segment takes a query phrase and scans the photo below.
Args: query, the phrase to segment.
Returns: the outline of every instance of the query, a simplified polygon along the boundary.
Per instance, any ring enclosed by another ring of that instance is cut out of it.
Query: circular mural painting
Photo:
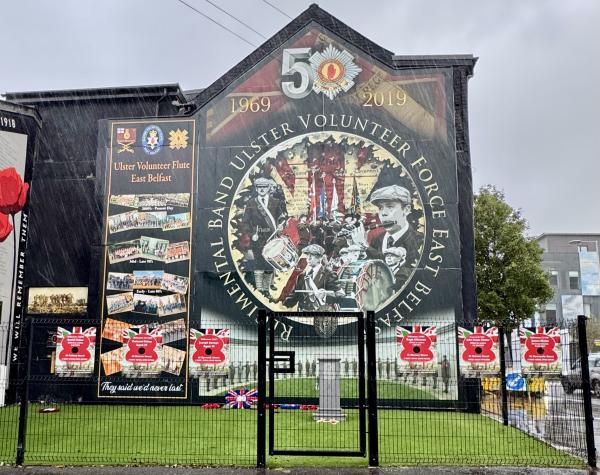
[[[275,311],[319,312],[381,310],[398,295],[410,280],[422,254],[425,223],[422,200],[412,179],[405,168],[393,154],[363,137],[343,132],[313,132],[285,141],[269,151],[256,161],[239,183],[230,212],[228,230],[230,251],[234,262],[246,286],[265,306]],[[318,334],[330,335],[343,320],[315,319],[313,323]]]

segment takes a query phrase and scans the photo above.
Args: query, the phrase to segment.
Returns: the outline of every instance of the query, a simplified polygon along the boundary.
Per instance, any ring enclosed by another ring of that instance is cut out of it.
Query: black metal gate
[[[366,453],[367,415],[366,381],[365,348],[365,317],[363,313],[298,313],[262,312],[259,318],[258,445],[260,466],[265,449],[264,445],[268,427],[268,455],[339,456],[365,457]],[[276,331],[282,320],[295,323],[294,333],[285,335],[285,339]],[[374,387],[375,367],[373,363],[369,382]]]

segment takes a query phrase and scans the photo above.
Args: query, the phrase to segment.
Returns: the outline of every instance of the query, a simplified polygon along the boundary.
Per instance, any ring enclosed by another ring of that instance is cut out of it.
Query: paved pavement
[[[10,474],[21,475],[159,475],[279,475],[585,475],[595,472],[579,469],[533,468],[514,467],[470,468],[435,467],[390,468],[374,469],[363,468],[341,469],[305,468],[260,470],[256,469],[222,468],[160,467],[27,467],[23,468],[13,467],[0,467],[0,475]]]

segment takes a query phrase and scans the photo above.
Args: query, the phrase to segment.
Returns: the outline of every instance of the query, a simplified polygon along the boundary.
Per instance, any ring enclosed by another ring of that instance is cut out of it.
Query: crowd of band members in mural
[[[357,189],[353,194],[351,207],[344,204],[344,187],[343,164],[347,153],[354,154],[359,164],[363,165],[373,160],[373,149],[363,143],[348,145],[343,138],[340,144],[330,137],[321,143],[302,142],[307,156],[309,196],[313,197],[306,213],[296,217],[289,217],[282,187],[264,172],[253,178],[252,191],[237,219],[237,247],[243,254],[240,266],[249,282],[270,301],[301,311],[335,310],[340,300],[350,296],[342,281],[358,277],[368,261],[382,261],[389,271],[391,285],[381,293],[389,297],[404,286],[417,263],[423,242],[423,236],[408,219],[412,211],[412,195],[408,188],[391,182],[374,185],[367,200],[377,208],[377,214],[361,214]],[[277,288],[274,284],[274,271],[295,270],[280,293],[276,295]],[[279,168],[279,173],[286,182],[286,173]],[[315,196],[322,198],[319,207],[315,202]],[[397,183],[402,182],[397,171]]]
[[[175,294],[159,296],[155,295],[140,294],[131,292],[126,292],[107,296],[107,312],[109,315],[118,313],[129,312],[134,312],[146,314],[159,317],[181,313],[186,311],[186,302],[185,295],[176,293]]]
[[[159,208],[168,206],[185,207],[189,206],[190,193],[176,193],[174,194],[144,194],[136,195],[132,194],[124,195],[110,195],[110,204],[133,208]]]
[[[111,234],[129,230],[142,229],[150,229],[159,228],[165,231],[190,227],[191,223],[191,217],[190,213],[183,213],[169,214],[165,211],[150,211],[146,212],[130,211],[125,213],[109,216],[109,230]]]

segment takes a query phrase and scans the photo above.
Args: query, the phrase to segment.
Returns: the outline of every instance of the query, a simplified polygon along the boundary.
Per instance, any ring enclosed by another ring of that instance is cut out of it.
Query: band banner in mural
[[[189,322],[193,196],[195,144],[195,121],[180,119],[121,121],[109,122],[110,142],[107,153],[105,194],[104,253],[102,265],[102,330],[100,346],[101,361],[98,385],[98,397],[142,397],[187,398],[187,358]]]
[[[521,346],[521,366],[524,374],[552,373],[560,375],[562,367],[562,350],[560,332],[560,327],[519,327],[519,335]]]
[[[317,340],[332,336],[339,326],[354,324],[341,318],[294,318],[294,312],[376,310],[379,338],[395,339],[396,325],[455,320],[462,310],[457,193],[456,151],[454,146],[452,70],[391,70],[339,39],[314,27],[307,27],[214,99],[198,115],[201,127],[199,174],[212,176],[198,191],[201,214],[197,233],[205,238],[195,240],[194,271],[205,317],[227,329],[229,322],[255,320],[259,307],[287,313],[275,325],[280,340],[288,341],[294,334]]]
[[[458,326],[458,339],[460,351],[460,357],[459,362],[461,374],[471,377],[486,374],[497,374],[500,370],[499,347],[499,339],[498,328],[494,326],[480,326],[462,327]]]
[[[435,373],[437,373],[438,368],[437,345],[437,326],[427,326],[415,325],[413,326],[396,326],[396,340],[399,348],[398,355],[398,366],[401,371]]]

